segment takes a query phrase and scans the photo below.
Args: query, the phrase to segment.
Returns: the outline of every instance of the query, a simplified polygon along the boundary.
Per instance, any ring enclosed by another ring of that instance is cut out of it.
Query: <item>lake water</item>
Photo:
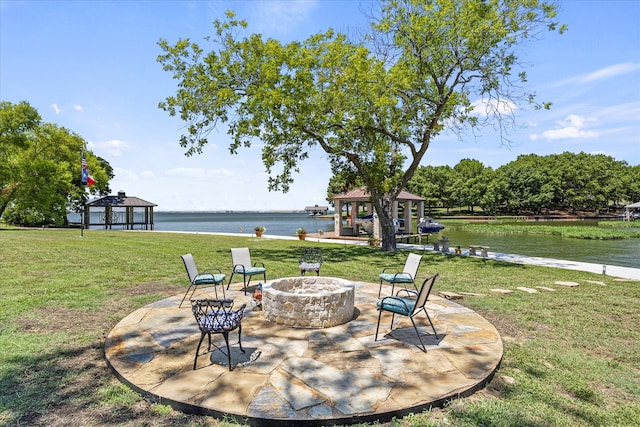
[[[324,232],[334,232],[334,221],[309,216],[304,212],[154,212],[154,229],[166,231],[218,232],[254,234],[254,226],[266,226],[265,234],[269,234],[281,236],[290,236],[295,235],[297,229],[301,227],[306,229],[310,233],[316,233],[320,229]]]
[[[309,216],[304,212],[154,212],[154,229],[158,231],[216,232],[253,234],[255,226],[263,226],[267,229],[265,234],[284,236],[290,236],[295,235],[297,229],[301,227],[306,229],[310,233],[314,233],[321,229],[324,232],[334,232],[334,220],[321,219]],[[92,210],[92,222],[102,222],[101,212]],[[79,215],[71,213],[68,217],[71,223],[79,223],[80,219]],[[143,214],[140,212],[135,212],[133,220],[143,222]],[[112,230],[122,229],[121,225],[113,225]],[[94,230],[100,228],[93,226]]]
[[[451,225],[441,232],[449,238],[452,246],[468,247],[468,245],[482,245],[490,247],[489,251],[495,252],[552,258],[636,268],[640,268],[640,239],[596,240],[571,238],[545,234],[493,233],[472,232],[464,230],[458,225]],[[587,225],[585,221],[578,221],[578,225]],[[435,235],[430,237],[431,240],[440,238]],[[570,225],[571,223],[563,222],[562,225]]]
[[[640,239],[608,240],[586,240],[547,235],[488,233],[462,230],[459,225],[449,225],[439,235],[445,234],[450,240],[452,246],[484,245],[489,246],[491,252],[508,253],[579,261],[636,268],[640,268]],[[334,221],[311,217],[303,212],[154,212],[154,229],[160,231],[213,232],[240,233],[253,234],[254,227],[263,226],[267,228],[266,234],[285,236],[293,236],[297,228],[302,227],[312,234],[321,230],[326,233],[334,233]],[[70,214],[69,218],[70,222],[77,222],[80,217]],[[440,238],[437,234],[430,237],[430,241]],[[578,224],[585,225],[585,220]]]

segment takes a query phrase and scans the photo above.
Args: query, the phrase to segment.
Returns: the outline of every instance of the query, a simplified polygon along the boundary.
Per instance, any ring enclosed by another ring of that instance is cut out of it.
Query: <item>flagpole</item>
[[[85,185],[92,186],[95,184],[95,180],[91,177],[89,173],[88,168],[84,154],[84,145],[81,151],[81,172],[82,196],[81,206],[82,210],[81,215],[81,237],[83,233],[85,222],[88,222],[87,226],[90,225],[90,216],[89,214],[85,220],[86,202],[86,190]]]
[[[81,219],[81,237],[83,237],[84,225],[84,210],[85,208],[84,203],[85,205],[84,198],[84,185],[82,181],[82,173],[83,175],[82,168],[82,161],[84,157],[83,148],[81,151],[81,183],[83,191],[81,197],[81,213],[80,211]]]

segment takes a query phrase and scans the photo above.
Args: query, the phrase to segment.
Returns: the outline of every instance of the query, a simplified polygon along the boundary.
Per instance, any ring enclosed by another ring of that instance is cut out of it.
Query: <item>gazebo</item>
[[[335,212],[334,216],[336,236],[359,236],[360,232],[357,222],[362,207],[364,210],[364,215],[373,215],[373,237],[379,238],[381,234],[379,223],[377,217],[374,213],[373,204],[371,200],[371,196],[365,186],[334,196],[332,200],[335,206]],[[393,219],[398,220],[401,218],[404,220],[404,230],[413,230],[412,219],[412,212],[414,203],[417,207],[417,218],[424,217],[424,207],[425,199],[421,197],[403,190],[400,193],[394,202],[393,213]],[[347,210],[347,218],[344,219],[342,213],[344,206]],[[402,211],[402,217],[398,217],[401,209]]]
[[[121,191],[115,196],[107,196],[97,199],[86,204],[84,210],[84,217],[83,224],[88,228],[91,226],[102,226],[106,229],[111,229],[115,225],[117,226],[121,225],[124,229],[132,230],[138,225],[146,230],[154,228],[153,209],[157,205],[136,197],[126,196],[125,191]],[[91,215],[91,209],[94,209],[94,216]]]
[[[638,202],[625,206],[625,211],[624,218],[626,221],[630,221],[631,217],[631,212],[637,209],[640,209],[640,202]]]

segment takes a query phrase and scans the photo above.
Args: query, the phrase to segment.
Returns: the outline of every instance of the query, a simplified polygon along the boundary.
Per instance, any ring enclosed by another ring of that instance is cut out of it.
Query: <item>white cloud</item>
[[[552,86],[559,87],[570,84],[585,84],[608,79],[630,73],[640,70],[640,64],[626,62],[605,67],[587,74],[577,75],[557,82]]]
[[[637,123],[638,117],[640,117],[640,101],[636,102],[632,102],[607,106],[601,109],[594,115],[598,117],[600,121],[610,123],[617,123],[626,122]]]
[[[508,100],[488,99],[479,99],[472,103],[474,113],[480,116],[490,116],[496,114],[509,115],[514,113],[514,111],[518,110],[518,106],[512,102]]]
[[[261,2],[259,7],[254,11],[259,18],[256,22],[260,22],[262,29],[260,32],[271,32],[277,34],[286,34],[296,29],[306,20],[313,10],[317,8],[318,4],[316,0],[272,0],[267,2]]]
[[[78,111],[82,111],[84,110],[82,105],[75,104],[73,108],[74,108],[74,110]]]
[[[573,127],[567,127],[565,128],[550,130],[543,132],[542,135],[544,138],[552,140],[561,139],[591,138],[596,137],[598,134],[592,131],[587,131],[583,130]]]
[[[620,63],[600,69],[585,76],[580,79],[580,83],[589,83],[595,81],[607,79],[629,73],[640,69],[640,64],[626,63]]]
[[[531,140],[536,140],[540,138],[551,140],[567,139],[586,138],[592,138],[599,135],[595,132],[587,128],[590,124],[595,122],[595,119],[588,118],[570,113],[564,120],[557,122],[558,128],[547,130],[539,134],[534,134],[530,135]]]
[[[123,152],[129,148],[129,144],[123,141],[119,140],[110,140],[102,142],[96,144],[100,149],[104,150],[108,154],[112,156],[117,157],[122,156]]]
[[[57,105],[56,103],[55,103],[51,105],[51,107],[54,111],[57,116],[61,111]]]

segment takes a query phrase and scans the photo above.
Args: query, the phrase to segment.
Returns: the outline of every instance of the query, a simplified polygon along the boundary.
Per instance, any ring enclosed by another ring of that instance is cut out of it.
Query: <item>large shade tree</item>
[[[15,104],[10,102],[0,102],[0,218],[9,223],[21,225],[66,224],[68,210],[77,210],[88,198],[86,185],[81,182],[81,153],[87,142],[78,135],[64,128],[51,123],[43,123],[36,109],[24,101]],[[97,184],[89,189],[89,194],[108,194],[109,190],[108,182],[114,175],[111,167],[106,160],[97,157],[85,149],[85,157],[91,173]]]
[[[414,174],[434,137],[444,130],[459,132],[467,126],[480,126],[486,119],[503,127],[509,126],[513,117],[510,107],[523,101],[539,106],[532,95],[522,89],[527,76],[518,70],[517,48],[527,39],[537,36],[541,31],[561,29],[555,21],[556,5],[538,0],[398,0],[380,2],[380,8],[371,12],[371,31],[356,42],[330,29],[307,39],[286,44],[254,34],[242,36],[248,24],[229,11],[225,20],[214,21],[213,50],[206,52],[196,43],[184,38],[173,45],[165,40],[158,41],[163,52],[157,59],[179,82],[177,93],[160,103],[159,107],[185,121],[187,131],[179,140],[188,155],[202,152],[210,132],[219,125],[226,124],[231,140],[229,150],[233,153],[257,140],[263,142],[262,158],[269,176],[269,190],[287,191],[301,165],[319,147],[326,153],[334,172],[348,170],[357,174],[369,190],[382,230],[382,250],[395,250],[394,228],[392,220],[393,201]],[[482,100],[482,115],[474,114],[477,100]]]

